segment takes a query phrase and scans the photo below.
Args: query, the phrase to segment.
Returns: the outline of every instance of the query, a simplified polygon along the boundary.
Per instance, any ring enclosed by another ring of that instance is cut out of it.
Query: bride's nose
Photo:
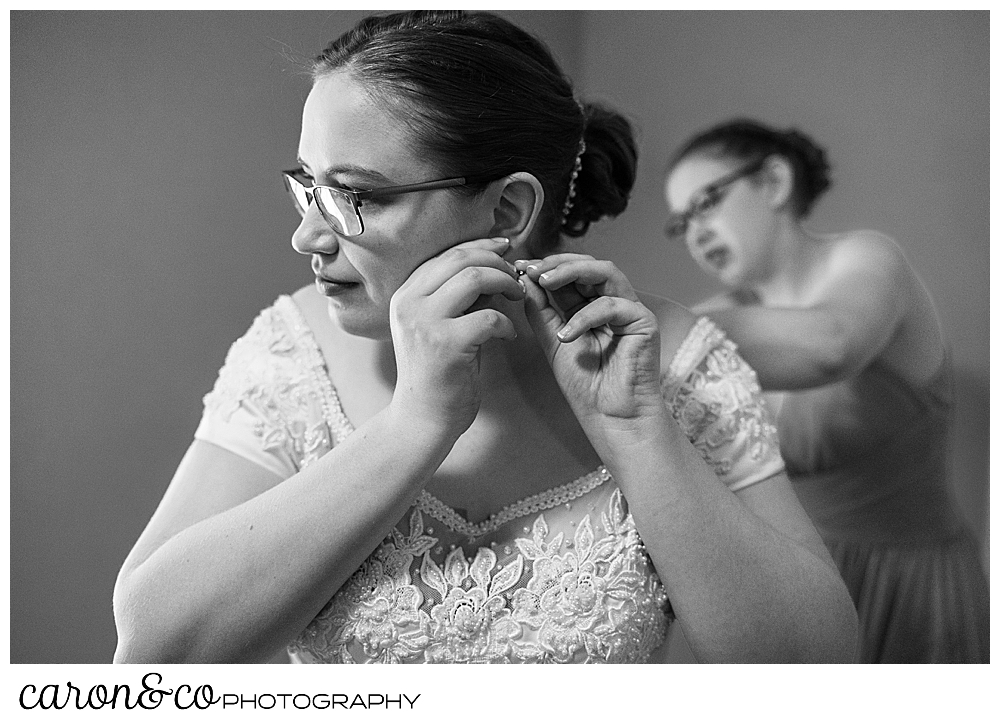
[[[299,253],[308,255],[316,253],[328,255],[336,254],[339,248],[339,241],[336,234],[326,221],[314,203],[309,205],[299,225],[293,233],[291,239],[292,246]]]

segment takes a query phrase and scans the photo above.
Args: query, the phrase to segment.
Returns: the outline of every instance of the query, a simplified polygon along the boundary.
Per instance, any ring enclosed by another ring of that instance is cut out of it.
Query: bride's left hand
[[[603,422],[627,423],[662,414],[663,406],[660,390],[660,345],[658,325],[655,315],[641,303],[627,278],[613,263],[586,255],[562,253],[537,260],[516,261],[515,265],[523,274],[526,316],[543,349],[564,394],[582,423],[599,418]]]

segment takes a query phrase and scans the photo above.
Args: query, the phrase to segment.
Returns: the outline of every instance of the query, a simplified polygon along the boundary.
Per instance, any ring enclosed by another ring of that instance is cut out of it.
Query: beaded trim
[[[454,531],[475,539],[497,530],[506,523],[521,517],[546,510],[568,502],[584,495],[611,479],[611,475],[605,467],[600,468],[569,483],[532,495],[505,507],[482,522],[475,524],[469,522],[452,508],[426,491],[422,491],[416,502],[416,508],[444,524]]]
[[[353,425],[345,415],[336,390],[326,371],[326,364],[317,341],[294,300],[289,295],[281,295],[274,305],[281,310],[286,320],[290,325],[295,336],[296,341],[300,343],[308,356],[307,367],[314,383],[321,392],[321,404],[324,418],[334,436],[334,444],[340,444],[354,429]]]
[[[582,168],[582,156],[586,150],[586,142],[581,138],[578,149],[578,153],[576,156],[573,169],[571,173],[568,192],[562,211],[562,216],[564,221],[572,208],[574,199],[576,194],[576,180]]]
[[[721,341],[724,335],[709,318],[704,316],[699,318],[690,330],[676,352],[669,366],[666,379],[671,382],[687,376],[690,370],[704,355],[705,350]]]

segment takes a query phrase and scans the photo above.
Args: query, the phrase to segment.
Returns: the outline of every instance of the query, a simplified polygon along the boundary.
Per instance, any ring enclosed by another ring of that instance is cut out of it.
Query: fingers
[[[422,296],[429,296],[462,270],[472,267],[485,267],[495,269],[508,275],[511,279],[516,281],[517,273],[514,267],[501,256],[509,247],[509,240],[501,237],[496,238],[476,239],[458,244],[447,249],[421,264],[410,276],[401,288],[407,293],[415,293]]]
[[[556,334],[557,338],[564,343],[572,342],[588,331],[607,326],[616,335],[642,334],[646,335],[655,334],[657,330],[655,319],[641,303],[619,297],[602,296],[591,302],[576,313]]]
[[[514,340],[517,336],[513,322],[506,316],[493,308],[485,308],[470,312],[456,319],[452,323],[459,334],[472,345],[479,346],[492,339]]]
[[[525,307],[531,324],[539,336],[554,337],[563,343],[572,342],[590,330],[608,326],[614,334],[655,334],[657,327],[654,316],[642,305],[627,278],[610,262],[579,254],[558,254],[538,260],[517,260],[514,266],[524,273],[526,290]]]
[[[552,305],[546,292],[526,274],[520,278],[525,288],[525,296],[524,309],[526,318],[546,354],[551,354],[559,344],[557,333],[564,325],[564,320],[558,310]]]
[[[548,273],[560,263],[582,259],[593,261],[593,257],[586,257],[574,254],[560,254],[544,260],[517,260],[515,266],[522,275],[522,281],[527,280],[536,284],[544,284],[544,293],[548,305],[554,309],[561,322],[565,322],[577,311],[600,294],[591,284],[568,284],[557,286],[550,284]],[[541,281],[544,274],[546,281]]]
[[[429,299],[442,316],[454,317],[464,314],[480,297],[500,294],[513,302],[524,300],[525,289],[518,280],[516,274],[512,276],[507,272],[485,266],[470,266],[461,270],[443,283]]]
[[[600,296],[617,296],[638,302],[638,297],[625,275],[611,262],[604,260],[597,260],[590,256],[577,254],[556,254],[540,260],[520,260],[514,263],[517,269],[524,272],[543,288],[551,292],[563,290],[572,285],[574,293],[582,299],[588,300]],[[570,317],[574,310],[567,310]]]
[[[489,306],[490,300],[498,295],[515,302],[523,301],[525,292],[515,268],[500,256],[510,247],[507,238],[487,238],[468,241],[449,248],[420,265],[394,294],[390,306],[394,339],[398,345],[406,345],[406,340],[435,339],[439,349],[465,350],[464,354],[492,338],[511,339],[516,337],[514,324],[507,316]]]
[[[510,240],[505,237],[484,237],[470,240],[458,243],[448,249],[452,250],[481,249],[485,249],[493,251],[497,253],[501,253],[509,248]]]

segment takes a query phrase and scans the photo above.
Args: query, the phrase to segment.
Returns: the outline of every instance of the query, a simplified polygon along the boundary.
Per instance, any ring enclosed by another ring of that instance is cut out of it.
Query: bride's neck
[[[512,340],[493,340],[483,345],[480,357],[480,372],[484,407],[509,405],[512,398],[520,397],[529,403],[547,400],[556,395],[561,399],[561,393],[539,343],[525,317],[521,305],[505,304],[502,310],[514,323],[518,336]]]

